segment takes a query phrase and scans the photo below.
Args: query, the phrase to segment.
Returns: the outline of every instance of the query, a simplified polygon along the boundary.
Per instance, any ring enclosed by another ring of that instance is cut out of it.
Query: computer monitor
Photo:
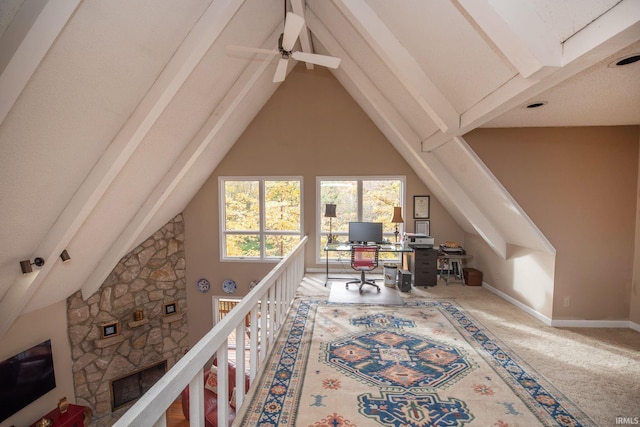
[[[363,222],[349,222],[349,241],[353,243],[363,243],[365,244],[369,242],[378,243],[382,243],[383,239],[383,223]]]

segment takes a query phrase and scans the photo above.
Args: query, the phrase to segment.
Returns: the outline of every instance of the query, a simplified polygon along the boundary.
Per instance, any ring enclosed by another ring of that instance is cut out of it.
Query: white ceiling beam
[[[457,150],[456,158],[464,158],[464,162],[471,162],[474,166],[473,170],[479,172],[482,179],[474,178],[476,182],[484,180],[488,183],[487,187],[494,189],[490,195],[490,201],[505,207],[510,216],[514,217],[515,221],[508,220],[512,224],[517,224],[518,234],[526,231],[527,242],[516,242],[521,245],[547,252],[555,256],[556,250],[555,248],[522,208],[464,139],[463,137],[456,137],[451,140],[450,144]],[[502,234],[509,236],[509,227],[502,224]],[[504,222],[507,217],[501,217]],[[468,194],[473,192],[468,190]],[[525,226],[527,230],[522,230]],[[538,245],[533,243],[538,241]]]
[[[544,86],[538,84],[534,81],[525,79],[518,74],[495,91],[490,94],[462,114],[458,131],[455,136],[460,136],[480,126],[494,118],[516,107],[537,94],[552,86],[552,84]],[[422,152],[431,152],[451,140],[452,136],[439,132],[422,141]]]
[[[84,283],[82,288],[83,298],[88,298],[97,291],[119,261],[131,248],[140,237],[149,223],[160,210],[165,201],[170,198],[181,182],[210,145],[216,143],[216,153],[218,161],[222,160],[236,140],[227,138],[220,141],[219,136],[234,116],[243,113],[238,111],[247,100],[247,96],[251,94],[251,102],[255,103],[256,87],[259,82],[269,90],[269,94],[263,97],[265,101],[274,93],[278,86],[272,83],[272,74],[266,72],[273,61],[273,57],[267,57],[261,60],[250,61],[248,65],[221,102],[213,111],[194,139],[190,142],[183,152],[146,200],[132,220],[122,232]],[[271,41],[280,35],[279,29],[267,38]],[[246,126],[254,117],[245,117]],[[210,174],[218,164],[210,164]],[[266,48],[273,44],[269,42],[262,47]]]
[[[459,114],[448,100],[421,68],[415,59],[369,6],[365,0],[334,0],[333,2],[392,72],[405,87],[410,94],[435,123],[442,133],[453,133],[459,128]]]
[[[64,248],[78,231],[96,206],[158,118],[208,50],[211,45],[218,37],[245,0],[225,0],[213,2],[204,13],[180,46],[151,88],[83,183],[45,237],[42,243],[34,253],[47,254],[46,259],[56,259],[60,253],[59,247]],[[41,269],[37,276],[23,292],[8,292],[0,303],[0,336],[9,328],[45,279],[48,269]],[[19,285],[15,283],[10,288],[15,288]],[[56,248],[52,254],[51,247]]]
[[[506,242],[495,228],[459,185],[438,159],[434,156],[420,152],[419,138],[398,114],[394,107],[388,102],[366,75],[341,47],[324,26],[308,10],[309,24],[319,40],[331,54],[343,58],[340,67],[332,72],[374,122],[392,144],[443,205],[454,214],[459,213],[479,235],[483,237],[499,257],[506,258]]]
[[[308,28],[306,24],[305,11],[305,5],[304,0],[291,0],[291,2],[293,13],[304,18],[305,18],[305,23],[302,28],[299,37],[300,42],[303,52],[314,53]],[[312,70],[314,68],[314,64],[305,61],[305,65],[308,70]]]
[[[341,84],[359,104],[399,152],[406,154],[410,152],[417,153],[420,147],[419,137],[415,134],[394,108],[385,98],[357,64],[348,55],[325,26],[319,20],[311,10],[307,8],[307,16],[308,24],[320,44],[327,49],[330,54],[342,58],[339,68],[331,71]]]
[[[3,71],[0,75],[0,123],[2,123],[27,84],[36,69],[73,14],[81,0],[48,0],[44,6],[42,1],[27,0],[23,4],[12,23],[2,36],[0,43],[0,49],[3,53],[0,59],[0,67]]]
[[[484,215],[478,207],[468,196],[466,192],[458,183],[455,178],[443,164],[432,153],[422,153],[422,158],[431,176],[431,181],[436,183],[438,188],[444,191],[449,202],[455,206],[457,211],[463,214],[465,218],[473,228],[485,241],[492,249],[493,251],[503,259],[507,259],[507,243],[500,233],[493,225],[492,221]],[[437,198],[442,202],[442,195]]]
[[[640,32],[640,2],[633,0],[624,0],[615,6],[565,42],[563,58],[563,66],[551,74],[539,80],[524,78],[519,74],[474,105],[462,114],[456,136],[460,136],[521,105],[530,99],[593,66],[636,41]],[[422,141],[422,151],[430,152],[449,141],[451,136],[439,132]]]
[[[598,54],[598,61],[612,54],[637,41],[640,37],[640,1],[634,0],[622,0],[622,1],[575,34],[564,43],[563,60],[565,64],[572,63],[588,55]],[[596,62],[592,59],[587,63],[592,64]],[[603,53],[599,53],[602,49]]]
[[[500,0],[457,0],[473,20],[489,38],[519,73],[522,77],[537,79],[549,74],[562,65],[562,42],[551,30],[528,1]]]

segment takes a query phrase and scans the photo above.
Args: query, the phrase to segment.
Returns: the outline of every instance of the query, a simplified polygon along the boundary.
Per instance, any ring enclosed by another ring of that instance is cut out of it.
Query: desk
[[[325,256],[326,274],[325,287],[330,279],[341,279],[338,277],[329,277],[329,252],[351,252],[352,245],[345,243],[333,243],[328,245],[324,246]],[[396,253],[404,254],[413,252],[413,249],[409,248],[405,248],[401,245],[396,245],[392,243],[388,244],[384,244],[378,245],[379,252]],[[403,264],[402,268],[406,270],[406,264],[404,258],[401,263]]]
[[[445,284],[449,285],[448,284],[450,279],[450,273],[453,269],[454,277],[460,279],[465,285],[462,262],[472,257],[470,255],[450,254],[440,252],[438,255],[438,271],[444,270],[444,268],[440,268],[441,266],[441,262],[447,263],[450,268],[447,268],[447,274],[445,279],[444,274],[439,275],[445,280]],[[455,268],[453,267],[457,267],[457,273]]]

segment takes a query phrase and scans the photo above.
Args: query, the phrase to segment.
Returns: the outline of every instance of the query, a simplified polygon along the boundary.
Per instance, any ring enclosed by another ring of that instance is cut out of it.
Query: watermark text
[[[640,417],[628,417],[620,416],[615,418],[615,424],[618,425],[640,425]]]

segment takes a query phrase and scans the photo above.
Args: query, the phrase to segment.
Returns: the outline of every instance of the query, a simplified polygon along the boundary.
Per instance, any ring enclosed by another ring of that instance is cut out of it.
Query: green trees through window
[[[222,216],[223,244],[222,252],[223,258],[256,259],[281,258],[291,251],[300,240],[302,233],[302,211],[301,178],[293,178],[274,179],[268,178],[220,178],[220,192],[221,204],[224,208]]]
[[[394,241],[395,224],[391,223],[394,206],[403,206],[405,177],[350,177],[346,178],[320,177],[317,181],[317,186],[320,197],[320,206],[318,206],[319,230],[320,235],[318,239],[321,249],[326,245],[330,222],[328,218],[324,217],[325,204],[336,204],[336,217],[331,219],[331,232],[339,241],[346,242],[348,238],[348,223],[354,221],[377,222],[383,223],[384,238]],[[322,249],[318,254],[323,254]]]

